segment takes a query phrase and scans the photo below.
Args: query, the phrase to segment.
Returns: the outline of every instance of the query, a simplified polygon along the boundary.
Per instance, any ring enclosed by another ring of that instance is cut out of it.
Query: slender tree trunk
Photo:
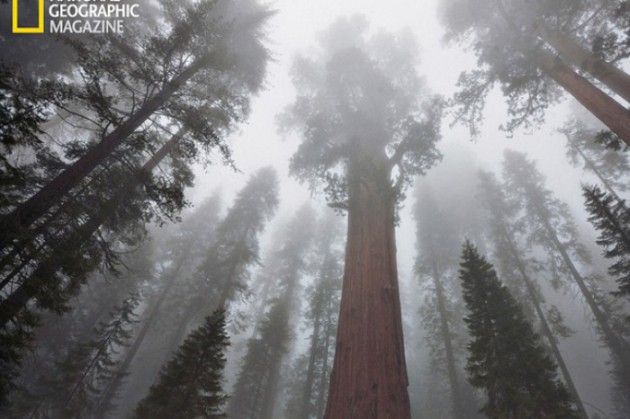
[[[119,368],[117,373],[107,387],[106,390],[99,403],[101,407],[99,417],[104,417],[108,412],[103,409],[111,404],[119,389],[125,376],[126,376],[131,365],[147,334],[154,322],[157,318],[163,303],[173,286],[177,281],[179,272],[187,259],[188,252],[184,252],[170,275],[165,287],[161,292],[159,297],[152,309],[149,315],[144,322],[132,345],[126,353],[124,359]]]
[[[321,318],[323,301],[320,298],[319,303],[320,306],[314,311],[317,313],[313,328],[313,333],[311,341],[309,359],[302,398],[302,404],[299,417],[303,419],[308,419],[309,415],[311,396],[313,392],[315,368],[315,364],[317,357],[317,353],[319,346],[321,346],[320,338],[321,328]]]
[[[609,324],[609,320],[597,303],[591,291],[578,271],[574,264],[543,211],[538,207],[538,215],[542,222],[547,232],[548,236],[561,256],[565,265],[569,270],[580,291],[592,312],[599,327],[604,336],[605,340],[612,351],[616,353],[622,359],[625,365],[627,361],[628,345],[613,329]]]
[[[30,198],[21,204],[12,212],[3,217],[0,221],[0,229],[3,233],[0,237],[0,250],[19,236],[21,232],[41,217],[95,168],[99,165],[159,108],[165,104],[178,89],[206,65],[208,58],[204,57],[194,62],[177,76],[169,82],[155,95],[146,101],[142,107],[125,121],[104,137],[101,142],[92,147],[89,151],[61,173]]]
[[[545,51],[541,51],[536,58],[536,62],[541,69],[568,92],[611,130],[621,138],[626,144],[630,145],[630,112],[620,104],[590,82],[586,79],[578,74],[560,59]]]
[[[325,342],[323,350],[323,359],[322,372],[319,383],[319,388],[316,409],[316,418],[322,418],[324,414],[326,396],[326,392],[329,382],[328,371],[328,367],[331,338],[332,338],[332,324],[334,320],[329,316],[327,320],[326,327]]]
[[[274,348],[273,358],[269,370],[269,380],[267,381],[262,402],[261,413],[261,419],[274,419],[275,406],[277,399],[279,386],[281,379],[281,371],[283,364],[283,360],[288,349],[283,351],[278,348]],[[299,269],[299,264],[292,264],[287,275],[288,282],[287,287],[284,295],[282,296],[286,313],[282,317],[286,323],[277,327],[283,327],[290,328],[289,321],[290,316],[293,310],[293,305],[295,301],[295,294],[297,287],[300,274]]]
[[[579,146],[572,141],[568,133],[563,131],[567,139],[569,146],[575,150],[580,156],[583,160],[587,168],[595,174],[597,178],[601,181],[603,185],[608,191],[612,195],[618,200],[620,200],[620,197],[612,187],[607,179],[603,177],[595,165],[584,153]]]
[[[625,100],[630,103],[630,75],[626,73],[612,64],[602,60],[597,57],[574,40],[559,31],[552,30],[541,25],[538,29],[538,36],[552,47],[570,64],[589,73]]]
[[[522,261],[513,241],[505,231],[502,231],[506,245],[514,260],[525,285],[529,296],[540,322],[542,330],[550,346],[568,389],[572,396],[582,419],[588,419],[587,413],[562,355],[560,351],[555,337],[547,321],[541,306],[540,300],[532,280],[527,274],[525,266]]]
[[[85,241],[89,239],[126,198],[128,193],[140,185],[146,174],[151,172],[167,154],[174,149],[184,132],[183,129],[162,146],[158,151],[137,173],[121,191],[104,203],[98,214],[88,220],[67,238],[56,246],[50,256],[40,263],[33,273],[28,276],[13,292],[0,302],[0,328],[4,327],[24,309],[32,298],[36,298],[45,291],[54,293],[54,290],[46,290],[47,285],[62,264],[65,259],[78,253]]]
[[[432,254],[431,261],[433,276],[433,280],[435,288],[439,315],[442,338],[444,344],[449,382],[451,389],[453,417],[465,419],[466,415],[462,405],[460,390],[456,370],[456,366],[450,330],[448,320],[445,298],[435,258]]]
[[[357,152],[349,164],[348,171],[349,213],[345,265],[336,348],[325,419],[332,419],[410,419],[410,408],[407,388],[408,382],[405,361],[396,260],[394,220],[394,194],[389,182],[389,172],[385,156],[375,157]]]

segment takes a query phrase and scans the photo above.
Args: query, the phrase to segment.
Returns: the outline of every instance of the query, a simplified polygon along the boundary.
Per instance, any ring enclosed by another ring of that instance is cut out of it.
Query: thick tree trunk
[[[533,282],[527,273],[525,266],[513,241],[507,232],[503,231],[504,240],[517,266],[517,268],[526,287],[529,296],[540,322],[542,330],[550,346],[568,389],[573,398],[581,418],[588,419],[587,413],[559,348],[555,337],[547,321],[541,306],[541,302]]]
[[[436,292],[442,339],[444,343],[445,354],[447,363],[447,369],[453,405],[452,404],[453,417],[464,419],[467,415],[463,408],[459,385],[456,370],[456,365],[452,342],[444,293],[440,279],[436,261],[432,254],[431,260],[433,275],[433,280]]]
[[[40,263],[33,273],[28,276],[15,290],[0,302],[0,328],[4,327],[27,306],[29,301],[46,291],[46,286],[50,279],[63,263],[64,258],[73,257],[81,248],[85,241],[89,239],[125,199],[128,193],[140,185],[146,175],[152,171],[166,155],[174,149],[184,132],[180,131],[161,147],[158,151],[137,173],[121,191],[104,203],[99,212],[82,225],[72,234],[56,246],[50,256]]]
[[[408,382],[405,361],[397,272],[394,221],[394,195],[389,182],[389,171],[384,169],[383,158],[375,162],[369,156],[361,161],[360,156],[355,156],[348,169],[349,214],[344,277],[335,355],[325,419],[407,419],[411,416],[407,388]]]
[[[626,144],[630,145],[630,112],[620,104],[576,72],[560,59],[545,51],[541,51],[536,58],[537,63],[541,69],[568,92],[611,130],[621,138]]]
[[[159,108],[165,104],[178,89],[206,65],[207,59],[203,58],[194,62],[176,77],[165,85],[158,93],[146,101],[141,108],[105,137],[74,163],[46,185],[33,196],[21,204],[12,212],[3,217],[0,221],[0,229],[3,233],[0,237],[0,250],[19,237],[22,232],[42,216],[95,168],[99,165]]]
[[[630,75],[626,73],[612,64],[598,58],[591,52],[584,48],[575,41],[561,32],[552,30],[542,26],[538,28],[538,34],[541,39],[547,43],[562,56],[565,61],[590,74],[609,88],[615,93],[630,103]]]

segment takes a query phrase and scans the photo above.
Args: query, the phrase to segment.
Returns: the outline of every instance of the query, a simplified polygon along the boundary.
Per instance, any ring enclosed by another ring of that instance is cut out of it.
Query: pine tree
[[[152,386],[147,397],[139,403],[134,413],[134,417],[139,419],[144,418],[166,419],[175,418],[224,418],[223,408],[228,398],[224,392],[222,386],[223,372],[226,360],[224,353],[229,343],[229,339],[225,329],[226,325],[225,310],[221,308],[215,311],[211,316],[206,317],[204,324],[190,334],[169,363],[165,366],[160,374],[158,383]]]
[[[241,368],[236,381],[228,410],[229,417],[238,418],[258,419],[265,418],[266,390],[273,382],[277,360],[282,358],[288,350],[291,335],[289,327],[287,301],[283,299],[275,299],[271,304],[268,312],[261,322],[257,336],[248,341],[246,354],[243,359]]]
[[[485,391],[488,399],[481,411],[490,418],[549,418],[566,419],[579,417],[573,407],[568,393],[556,376],[556,366],[546,354],[531,326],[526,320],[521,308],[498,278],[493,268],[470,242],[466,242],[463,248],[460,272],[464,299],[469,313],[465,318],[472,340],[468,346],[469,354],[467,368],[472,385]]]
[[[530,276],[530,272],[538,272],[543,263],[534,257],[528,257],[526,247],[522,246],[523,221],[519,219],[518,206],[513,202],[508,202],[499,182],[492,174],[480,170],[479,174],[480,186],[480,201],[487,211],[489,238],[493,244],[495,257],[499,267],[499,271],[512,295],[520,301],[528,321],[537,323],[541,333],[545,338],[550,351],[559,367],[568,390],[575,401],[581,417],[587,419],[588,417],[558,344],[558,337],[567,337],[570,331],[564,324],[561,314],[554,306],[545,311],[545,299],[537,282]]]
[[[567,155],[574,166],[580,166],[585,170],[594,174],[608,192],[618,197],[618,192],[628,191],[627,180],[623,178],[630,170],[630,162],[627,145],[621,143],[618,137],[608,131],[597,130],[588,126],[580,119],[576,118],[566,123],[563,128],[559,130],[567,138]]]
[[[590,215],[588,219],[600,233],[596,242],[605,249],[604,256],[615,261],[609,268],[609,274],[618,278],[619,290],[614,294],[630,296],[630,210],[624,201],[604,192],[599,187],[584,185],[583,194],[586,201],[585,205]]]
[[[340,228],[338,217],[330,211],[320,223],[316,235],[316,249],[311,256],[311,266],[315,276],[314,281],[305,291],[303,299],[309,302],[304,314],[303,327],[311,332],[307,351],[301,354],[295,359],[286,385],[288,396],[285,408],[285,417],[298,419],[321,418],[324,412],[334,350],[342,271],[341,261],[342,253],[339,248]]]
[[[69,349],[63,358],[56,361],[56,373],[45,378],[46,389],[43,394],[39,394],[31,405],[27,416],[35,418],[60,417],[74,418],[93,417],[112,409],[111,405],[101,405],[100,399],[106,387],[118,375],[119,359],[119,351],[130,342],[132,326],[136,321],[135,311],[139,302],[138,295],[134,294],[124,300],[122,304],[111,311],[108,320],[99,322],[90,335],[89,340],[77,343]]]
[[[433,389],[434,398],[449,397],[443,404],[448,407],[442,411],[433,413],[444,417],[459,418],[471,418],[471,410],[476,410],[474,398],[471,389],[463,379],[463,346],[466,336],[461,310],[462,304],[460,289],[456,282],[457,254],[454,250],[465,228],[451,209],[458,205],[440,205],[431,188],[425,185],[417,188],[414,215],[417,227],[416,234],[417,254],[414,272],[426,294],[420,312],[424,335],[423,344],[430,349],[431,366],[442,379]],[[447,386],[441,385],[443,381]]]
[[[274,272],[276,275],[274,287],[275,294],[272,299],[279,313],[274,314],[273,321],[270,327],[286,332],[290,337],[296,322],[292,321],[299,309],[300,299],[295,297],[300,288],[300,282],[308,267],[307,262],[313,236],[315,213],[309,204],[304,204],[283,230],[282,241],[278,243],[267,263],[275,266]],[[236,385],[229,412],[235,417],[245,417],[245,412],[250,412],[248,417],[263,419],[273,419],[275,414],[278,395],[285,379],[283,365],[284,358],[290,349],[290,341],[287,337],[287,341],[280,341],[279,349],[271,349],[266,360],[258,365],[258,370],[254,372],[244,372],[249,367],[244,363]],[[251,389],[246,390],[247,386],[258,386],[256,392],[260,394],[260,400],[251,398]],[[250,350],[258,351],[256,343],[251,343],[255,346],[249,349],[245,358],[250,357]],[[264,341],[264,331],[261,325],[260,334],[260,339]],[[256,342],[255,336],[250,342]]]

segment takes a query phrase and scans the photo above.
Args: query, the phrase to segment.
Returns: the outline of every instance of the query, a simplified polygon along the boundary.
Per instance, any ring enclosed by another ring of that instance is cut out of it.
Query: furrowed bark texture
[[[567,91],[596,117],[623,140],[626,144],[630,145],[630,112],[620,104],[576,72],[560,59],[553,56],[551,53],[542,51],[538,56],[536,61],[540,68]]]
[[[389,184],[389,171],[384,169],[383,159],[379,159],[381,164],[368,159],[357,159],[348,167],[349,216],[344,278],[341,301],[336,350],[325,419],[386,419],[406,419],[410,417],[409,400],[407,390],[408,382],[405,363],[397,273],[394,222],[394,195]]]

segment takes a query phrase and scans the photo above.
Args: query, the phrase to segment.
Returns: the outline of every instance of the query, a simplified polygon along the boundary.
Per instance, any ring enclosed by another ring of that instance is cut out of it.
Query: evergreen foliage
[[[596,242],[604,248],[604,256],[615,261],[609,268],[608,273],[616,278],[620,289],[614,294],[630,296],[630,210],[626,204],[625,200],[618,199],[602,190],[596,185],[588,186],[584,185],[583,192],[586,208],[590,214],[588,219],[600,233]]]
[[[229,343],[229,339],[225,329],[226,325],[225,310],[221,308],[215,311],[211,316],[206,317],[204,324],[190,334],[172,359],[162,370],[157,384],[152,386],[147,397],[139,403],[134,413],[134,417],[140,419],[148,418],[163,419],[180,418],[184,419],[193,418],[224,418],[223,408],[228,398],[223,390],[222,384],[223,372],[226,360],[224,353]]]
[[[469,313],[465,318],[472,341],[468,346],[469,354],[467,368],[472,386],[485,390],[488,399],[481,411],[490,418],[549,418],[566,419],[579,417],[573,407],[568,393],[556,376],[556,366],[546,353],[518,304],[499,280],[493,268],[470,242],[466,242],[463,248],[460,272],[464,299]]]
[[[100,322],[94,329],[89,340],[78,343],[68,350],[63,359],[55,361],[56,375],[45,377],[46,390],[32,398],[28,413],[28,417],[39,418],[60,417],[69,418],[82,418],[95,416],[113,409],[111,405],[102,405],[100,399],[109,382],[118,374],[119,356],[122,349],[129,344],[133,325],[136,321],[135,310],[139,302],[138,295],[134,294],[124,300],[121,306],[117,307],[111,312],[108,320]]]

